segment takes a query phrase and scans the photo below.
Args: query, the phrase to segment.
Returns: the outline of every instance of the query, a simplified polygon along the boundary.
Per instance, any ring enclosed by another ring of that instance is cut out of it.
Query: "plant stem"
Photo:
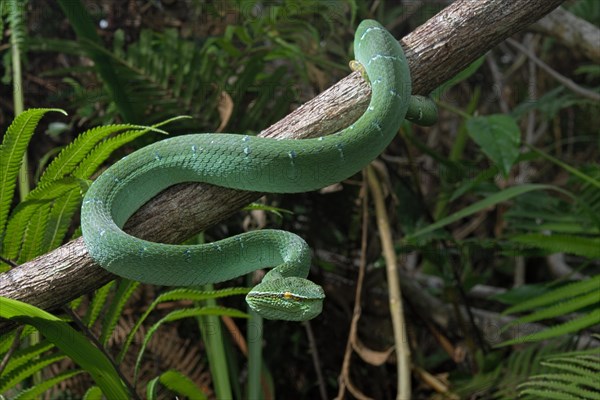
[[[373,168],[370,166],[367,167],[367,177],[371,193],[374,201],[378,228],[386,265],[390,312],[394,334],[395,348],[397,359],[397,400],[410,400],[411,396],[411,374],[410,351],[408,344],[406,330],[406,323],[404,318],[400,285],[400,280],[397,269],[398,265],[384,200],[383,191]]]

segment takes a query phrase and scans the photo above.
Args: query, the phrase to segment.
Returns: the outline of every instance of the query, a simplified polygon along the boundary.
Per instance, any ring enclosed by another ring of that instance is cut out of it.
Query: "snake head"
[[[294,321],[303,321],[311,319],[315,317],[321,313],[323,301],[325,297],[323,289],[318,285],[307,279],[296,277],[281,277],[264,281],[254,287],[246,296],[246,300],[250,307],[265,319],[274,319]]]

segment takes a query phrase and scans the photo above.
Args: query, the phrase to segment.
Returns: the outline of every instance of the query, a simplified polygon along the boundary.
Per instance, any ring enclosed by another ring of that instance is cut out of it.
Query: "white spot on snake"
[[[344,160],[343,145],[340,143],[339,142],[336,146],[336,149],[337,147],[339,154],[340,152],[340,157],[343,161]]]
[[[374,111],[375,108],[373,106],[369,106],[367,109],[367,111]]]
[[[297,153],[293,150],[292,150],[288,152],[288,157],[289,157],[291,161],[291,165],[294,165],[294,160],[297,156]]]
[[[192,151],[195,156],[197,154],[197,150],[198,150],[197,146],[195,144],[191,146]]]
[[[396,56],[386,55],[380,54],[376,54],[369,60],[367,64],[370,65],[372,61],[375,61],[381,59],[392,60],[397,61],[400,59]]]
[[[360,42],[361,41],[365,38],[366,35],[372,31],[382,31],[383,29],[379,27],[368,27],[363,33],[360,38]],[[360,46],[360,43],[359,44]]]
[[[138,252],[140,256],[141,255],[144,254],[147,250],[148,249],[147,246],[144,246],[140,248]]]
[[[107,232],[103,229],[102,228],[99,232],[99,234],[101,237],[105,235],[104,234]]]
[[[382,133],[382,128],[379,122],[380,121],[374,121],[371,123],[371,127],[372,126],[381,133]]]
[[[324,137],[320,137],[316,140],[323,141],[324,139]]]
[[[246,135],[242,137],[242,141],[245,142],[249,141],[249,139],[250,139],[248,135]]]
[[[243,151],[246,156],[249,156],[251,152],[250,148],[247,146],[245,146]]]
[[[191,251],[188,249],[186,249],[183,253],[184,259],[188,262],[192,261]]]
[[[163,158],[162,157],[159,153],[155,152],[154,154],[154,158],[158,161],[159,161]]]
[[[218,244],[216,243],[212,243],[212,247],[216,249],[216,250],[220,252],[222,251],[222,247]]]
[[[372,85],[374,84],[378,84],[382,83],[383,79],[382,77],[378,77],[378,78],[372,81],[371,83]]]
[[[394,88],[393,90],[393,88],[389,90],[389,92],[392,96],[396,97],[401,98],[400,92],[399,94]]]

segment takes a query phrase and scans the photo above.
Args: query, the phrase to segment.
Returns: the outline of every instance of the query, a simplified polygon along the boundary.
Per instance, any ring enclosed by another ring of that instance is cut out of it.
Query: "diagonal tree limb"
[[[564,0],[458,0],[433,17],[402,40],[409,62],[415,93],[428,93],[463,69],[497,44],[541,18],[561,4]],[[177,243],[229,216],[246,204],[257,199],[261,194],[233,190],[202,184],[185,184],[169,188],[147,204],[127,223],[126,231],[149,240]],[[100,287],[115,277],[95,264],[88,256],[82,239],[77,239],[0,276],[0,296],[20,300],[44,309],[52,309]],[[303,138],[331,133],[355,120],[364,110],[369,100],[369,87],[357,72],[352,74],[261,133],[259,136],[285,138]],[[15,325],[0,320],[0,334]]]

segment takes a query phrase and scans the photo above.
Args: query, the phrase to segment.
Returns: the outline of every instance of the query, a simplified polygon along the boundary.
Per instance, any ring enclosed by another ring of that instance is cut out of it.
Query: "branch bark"
[[[564,0],[512,0],[508,1],[488,0],[458,0],[443,10],[402,40],[411,70],[414,93],[426,94],[453,76],[500,42],[538,20],[561,4]],[[229,216],[246,204],[259,198],[262,194],[226,189],[204,184],[185,184],[169,188],[139,210],[126,225],[126,231],[145,239],[170,243],[179,242]],[[51,252],[24,264],[0,276],[0,296],[20,300],[44,309],[53,309],[102,286],[116,277],[94,263],[87,254],[82,238],[70,242]],[[347,125],[361,115],[369,101],[370,88],[358,73],[352,73],[335,85],[261,133],[260,136],[282,138],[305,138],[329,134]],[[12,328],[10,322],[0,321],[0,333]]]

